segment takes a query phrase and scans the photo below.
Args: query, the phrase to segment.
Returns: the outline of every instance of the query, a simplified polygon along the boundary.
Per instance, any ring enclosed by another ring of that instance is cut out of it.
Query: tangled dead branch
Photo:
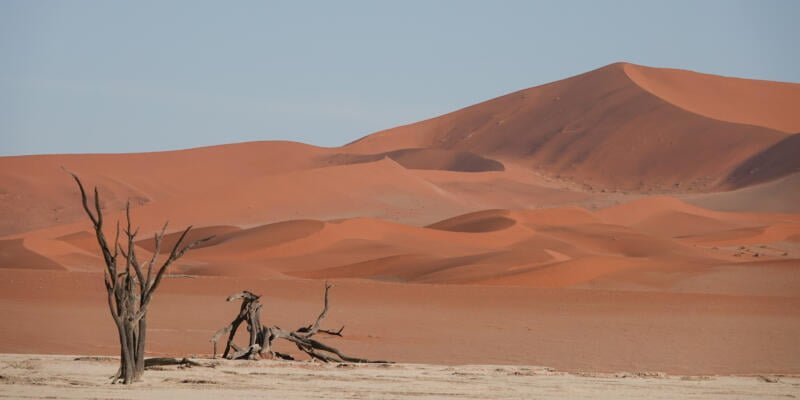
[[[258,359],[265,356],[287,360],[295,360],[291,355],[273,350],[273,344],[278,339],[283,339],[293,343],[300,350],[308,355],[313,359],[324,362],[381,363],[389,363],[388,361],[364,359],[346,355],[337,349],[317,340],[313,337],[319,333],[341,337],[344,327],[334,330],[322,329],[321,325],[329,310],[329,291],[333,286],[326,281],[324,293],[324,303],[322,311],[313,323],[299,328],[293,331],[288,331],[276,326],[268,327],[261,324],[260,317],[262,306],[259,301],[260,296],[248,291],[239,292],[228,297],[227,301],[243,300],[239,313],[231,323],[217,331],[210,340],[213,344],[213,353],[215,358],[217,353],[217,342],[227,334],[227,341],[222,357],[230,359]],[[242,323],[246,323],[249,334],[249,343],[247,347],[241,348],[233,342],[237,331]]]

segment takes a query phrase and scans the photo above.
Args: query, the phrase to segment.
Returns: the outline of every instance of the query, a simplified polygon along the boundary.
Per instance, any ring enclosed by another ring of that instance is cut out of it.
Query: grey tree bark
[[[122,232],[125,236],[125,244],[120,244],[120,224],[117,220],[113,246],[108,243],[103,230],[104,222],[98,190],[94,187],[94,200],[92,208],[82,182],[75,173],[70,173],[79,187],[83,209],[93,224],[95,235],[105,263],[104,276],[108,307],[117,329],[120,346],[120,365],[118,371],[112,378],[112,383],[130,384],[139,380],[144,372],[148,308],[170,265],[195,246],[212,238],[208,237],[183,245],[186,237],[192,227],[187,227],[182,233],[170,252],[166,260],[158,266],[157,260],[161,250],[161,244],[168,225],[166,223],[158,233],[154,234],[155,248],[152,255],[145,264],[141,264],[136,254],[135,240],[139,230],[131,227],[130,202],[126,204],[126,225]]]

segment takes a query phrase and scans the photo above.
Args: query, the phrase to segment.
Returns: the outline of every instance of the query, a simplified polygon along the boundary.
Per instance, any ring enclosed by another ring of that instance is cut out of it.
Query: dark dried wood
[[[261,324],[260,319],[261,305],[260,296],[248,291],[239,292],[228,297],[226,301],[243,300],[239,313],[230,324],[220,329],[212,337],[214,359],[217,353],[217,343],[223,336],[228,335],[226,346],[222,356],[229,359],[256,359],[266,356],[286,360],[295,360],[292,356],[274,351],[273,344],[277,339],[283,339],[293,343],[300,350],[313,359],[324,362],[381,363],[390,363],[387,361],[366,359],[348,356],[337,349],[312,338],[319,333],[323,333],[335,336],[342,336],[343,327],[336,330],[321,329],[321,324],[326,317],[329,309],[329,291],[333,286],[326,281],[325,286],[322,311],[313,323],[292,331],[286,331],[277,326],[268,327]],[[240,349],[233,341],[238,328],[242,323],[246,323],[249,334],[249,346]]]
[[[159,266],[155,267],[162,240],[167,227],[166,223],[160,232],[155,234],[155,251],[146,264],[146,274],[136,254],[135,240],[140,228],[132,229],[130,203],[127,202],[125,210],[125,228],[121,230],[125,237],[125,244],[120,243],[120,224],[117,220],[114,245],[110,247],[103,231],[103,215],[98,188],[94,187],[93,211],[84,186],[77,175],[68,171],[77,184],[80,192],[83,209],[92,223],[97,241],[105,263],[104,276],[104,283],[107,293],[107,301],[110,312],[117,328],[120,345],[120,365],[118,371],[112,378],[112,383],[120,382],[128,385],[140,379],[144,371],[146,363],[144,358],[146,338],[148,307],[169,266],[194,247],[214,237],[208,237],[183,245],[183,241],[190,230],[191,226],[186,229],[172,249],[167,259]],[[124,264],[118,261],[121,255],[124,259]],[[155,276],[151,275],[155,269]]]

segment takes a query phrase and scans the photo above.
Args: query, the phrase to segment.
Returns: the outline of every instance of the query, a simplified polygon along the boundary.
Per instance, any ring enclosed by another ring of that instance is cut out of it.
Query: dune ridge
[[[623,66],[625,72],[636,84],[656,96],[683,109],[718,120],[765,127],[787,133],[800,132],[800,116],[797,112],[797,104],[800,104],[800,84],[726,77],[676,69],[656,68],[626,63]]]

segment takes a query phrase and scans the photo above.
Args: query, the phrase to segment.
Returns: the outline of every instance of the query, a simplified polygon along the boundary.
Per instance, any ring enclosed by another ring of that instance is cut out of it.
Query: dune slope
[[[428,147],[471,152],[485,157],[514,162],[555,175],[608,188],[697,191],[710,189],[722,184],[728,173],[753,156],[784,139],[787,133],[778,129],[797,125],[795,114],[787,111],[772,115],[770,106],[750,110],[751,119],[763,125],[748,124],[735,117],[737,112],[758,100],[748,100],[737,108],[697,113],[695,104],[729,101],[716,88],[729,78],[709,79],[709,87],[681,92],[684,97],[677,101],[675,92],[663,93],[650,87],[673,74],[693,76],[690,72],[659,71],[658,79],[649,77],[651,70],[620,63],[550,84],[523,90],[428,120],[376,133],[346,146],[346,150],[356,153],[376,153],[411,147]],[[795,98],[800,98],[800,85],[742,80],[735,80],[736,91],[731,96],[757,94],[790,109]],[[774,179],[778,176],[770,175],[758,180]]]
[[[765,127],[788,133],[800,132],[800,116],[797,112],[797,106],[800,102],[800,91],[798,84],[725,77],[677,69],[656,68],[627,64],[623,67],[627,75],[642,88],[672,104],[691,112],[719,120]]]

